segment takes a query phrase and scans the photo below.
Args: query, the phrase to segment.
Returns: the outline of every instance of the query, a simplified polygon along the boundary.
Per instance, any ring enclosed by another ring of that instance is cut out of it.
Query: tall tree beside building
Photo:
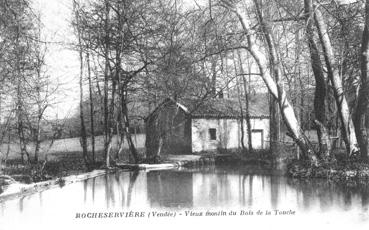
[[[222,5],[237,15],[242,28],[246,35],[247,45],[248,45],[247,49],[258,65],[261,76],[265,83],[269,91],[278,101],[279,107],[284,120],[289,132],[289,134],[301,149],[303,158],[308,159],[315,165],[318,163],[313,147],[301,129],[300,125],[295,115],[293,108],[288,99],[282,84],[282,79],[280,74],[280,70],[277,50],[274,43],[272,35],[269,29],[269,25],[265,22],[262,21],[263,19],[259,10],[257,10],[257,16],[259,20],[260,26],[266,41],[268,50],[269,52],[267,57],[256,44],[254,33],[251,29],[250,24],[250,19],[241,13],[235,4],[225,1],[221,1]],[[269,63],[268,58],[272,66],[271,71],[269,71]],[[259,5],[254,1],[256,7]]]
[[[337,62],[335,56],[334,51],[324,18],[324,17],[319,8],[315,7],[314,13],[315,22],[319,36],[322,47],[328,74],[328,76],[332,84],[335,98],[338,109],[338,113],[342,124],[342,132],[343,138],[345,142],[346,147],[348,156],[359,152],[358,144],[357,140],[354,126],[346,96],[344,89],[343,83],[337,67]]]
[[[314,32],[313,28],[314,22],[313,3],[312,0],[304,0],[304,6],[306,29],[306,34],[308,42],[308,46],[310,54],[312,68],[315,79],[316,84],[315,85],[314,104],[315,120],[320,151],[320,154],[325,157],[330,154],[330,145],[331,147],[329,136],[327,129],[326,106],[326,88],[327,90],[326,82],[323,71],[323,66],[320,57],[318,48],[314,38]]]

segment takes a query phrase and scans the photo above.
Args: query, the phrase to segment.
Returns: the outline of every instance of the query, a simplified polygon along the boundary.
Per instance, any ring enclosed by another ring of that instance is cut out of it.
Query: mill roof
[[[178,103],[186,108],[189,114],[194,118],[239,118],[246,115],[246,105],[245,101],[240,101],[236,99],[219,98],[202,101],[185,99],[177,102]],[[269,117],[269,109],[268,102],[267,98],[260,98],[254,97],[249,102],[249,113],[251,117],[256,118],[265,118]],[[242,110],[240,109],[242,105]]]
[[[154,110],[153,113],[162,106],[169,102],[174,103],[187,114],[194,118],[239,118],[246,116],[245,101],[241,101],[242,107],[242,111],[240,107],[240,103],[238,99],[220,98],[208,99],[204,100],[196,99],[181,99],[176,101],[173,99],[168,98]],[[269,111],[268,94],[258,94],[252,96],[249,101],[249,113],[251,118],[269,118]]]

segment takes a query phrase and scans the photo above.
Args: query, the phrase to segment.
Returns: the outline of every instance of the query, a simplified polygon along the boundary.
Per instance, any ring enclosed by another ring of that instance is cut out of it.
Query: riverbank
[[[62,167],[62,165],[72,161],[74,163],[69,165],[70,168],[73,164],[76,170],[62,171],[62,172],[50,162],[47,162],[48,166],[41,164],[33,167],[44,167],[45,172],[49,172],[40,179],[48,179],[43,181],[27,183],[24,180],[24,174],[22,174],[13,176],[19,180],[19,182],[10,176],[0,176],[0,202],[7,199],[11,199],[30,194],[42,191],[59,186],[62,186],[80,181],[96,177],[109,173],[120,171],[134,171],[142,170],[146,171],[159,170],[166,170],[184,167],[194,167],[206,165],[210,165],[215,163],[216,158],[222,158],[218,155],[208,155],[204,156],[198,155],[169,155],[162,159],[160,163],[154,164],[147,164],[145,163],[137,164],[117,163],[114,167],[107,169],[98,169],[91,172],[82,171],[86,170],[81,159],[68,159],[68,161],[62,161],[54,162],[54,164],[58,164],[57,167]],[[56,174],[52,177],[51,173],[52,168]],[[19,169],[23,172],[33,169],[24,169]],[[63,170],[67,170],[64,166]],[[56,175],[65,175],[63,176],[57,176]]]
[[[3,180],[0,177],[0,195],[5,189],[7,185],[16,183],[20,190],[22,189],[22,185],[27,185],[32,184],[38,186],[39,183],[44,186],[43,182],[55,181],[77,175],[87,175],[90,173],[85,164],[80,152],[57,152],[50,155],[52,160],[47,160],[36,162],[24,163],[19,159],[11,159],[2,164],[2,170]],[[270,166],[272,163],[271,155],[264,151],[254,151],[254,154],[239,152],[235,152],[209,153],[205,152],[198,155],[169,155],[154,159],[142,159],[139,164],[129,164],[127,156],[130,154],[126,152],[122,155],[127,157],[113,156],[115,160],[114,166],[110,169],[121,170],[127,170],[131,171],[138,170],[168,170],[182,167],[193,168],[209,165],[214,165],[215,163],[224,164],[266,165]],[[96,170],[105,170],[103,156],[103,152],[99,151],[96,154],[96,162],[92,168]],[[138,148],[141,158],[143,158],[143,150]]]
[[[74,153],[58,153],[57,158],[55,157],[50,160],[41,160],[38,162],[30,162],[26,163],[19,159],[10,159],[3,163],[2,168],[2,172],[3,174],[11,177],[17,181],[26,184],[35,183],[57,178],[64,177],[72,175],[76,175],[88,172],[88,171],[80,154]],[[102,164],[100,159],[94,166],[95,170],[101,168]]]
[[[68,176],[35,183],[27,184],[21,183],[14,180],[8,179],[8,184],[2,187],[0,191],[0,202],[4,200],[13,199],[31,194],[53,188],[58,187],[62,187],[69,184],[100,176],[109,173],[117,171],[116,169],[110,169],[106,170],[95,170],[91,172]],[[0,175],[0,180],[2,180],[1,177]]]
[[[135,164],[121,163],[117,163],[116,166],[123,169],[138,170],[160,170],[177,168],[184,167],[195,167],[214,164],[217,159],[226,157],[229,155],[167,155],[155,163],[143,163]]]
[[[287,169],[287,174],[289,177],[306,179],[313,178],[318,178],[330,180],[337,182],[352,183],[362,183],[366,184],[369,183],[369,164],[353,160],[346,159],[344,160],[336,160],[328,162],[322,163],[317,167],[311,165],[307,162],[301,161],[296,160],[288,164]]]
[[[58,160],[43,162],[37,164],[23,165],[20,161],[8,162],[11,167],[5,171],[9,178],[3,176],[3,182],[0,175],[0,200],[15,197],[21,196],[59,186],[103,175],[109,173],[121,171],[150,171],[167,170],[181,168],[195,169],[202,166],[216,165],[235,165],[238,167],[246,165],[257,165],[268,168],[278,169],[278,175],[286,175],[291,178],[304,179],[321,178],[336,181],[345,181],[350,183],[358,179],[362,181],[369,181],[369,165],[358,162],[350,161],[342,159],[323,164],[318,167],[311,167],[311,165],[305,162],[293,160],[289,160],[290,163],[282,169],[274,164],[272,155],[267,152],[260,151],[252,154],[239,152],[237,153],[226,153],[218,154],[204,153],[200,155],[169,155],[153,160],[143,160],[138,164],[130,164],[123,161],[117,161],[113,168],[105,169],[102,159],[96,163],[94,171],[88,173],[81,156],[75,153],[70,154],[66,154],[62,157],[59,156]]]

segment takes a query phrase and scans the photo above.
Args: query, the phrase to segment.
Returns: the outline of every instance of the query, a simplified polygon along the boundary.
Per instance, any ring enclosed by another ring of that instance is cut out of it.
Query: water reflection
[[[193,207],[193,174],[189,172],[170,172],[170,173],[163,171],[153,171],[148,173],[147,174],[147,197],[151,207],[174,207],[178,208],[183,207]]]
[[[32,218],[35,214],[39,214],[44,218],[61,217],[65,216],[69,218],[76,212],[85,212],[110,210],[115,211],[125,209],[146,209],[150,208],[183,209],[189,208],[198,209],[238,208],[243,209],[291,209],[301,213],[328,213],[340,211],[354,216],[360,215],[361,220],[369,221],[369,185],[344,186],[322,180],[304,181],[285,178],[272,171],[253,167],[212,167],[201,169],[142,172],[120,172],[106,175],[62,187],[49,190],[21,198],[0,203],[0,220],[22,218],[27,217]]]
[[[337,206],[343,210],[350,210],[353,206],[357,207],[361,207],[363,210],[367,210],[369,206],[369,185],[367,184],[352,185],[348,184],[339,184],[335,183],[325,180],[299,180],[291,178],[287,180],[287,185],[292,187],[296,192],[296,196],[302,197],[302,204],[304,209],[308,209],[316,203],[318,203],[321,210],[325,211],[329,210],[332,206]]]

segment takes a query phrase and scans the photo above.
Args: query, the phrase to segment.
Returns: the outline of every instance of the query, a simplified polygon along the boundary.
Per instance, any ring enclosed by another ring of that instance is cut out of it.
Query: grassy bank
[[[288,164],[287,171],[287,175],[294,178],[321,178],[339,182],[350,182],[369,183],[369,164],[356,159],[351,159],[347,157],[342,153],[344,151],[338,151],[334,153],[335,157],[331,159],[321,163],[317,167],[313,166],[308,162],[299,160],[294,160]]]
[[[23,163],[19,158],[7,160],[2,166],[2,173],[9,176],[13,178],[17,181],[24,183],[32,183],[73,175],[84,173],[88,171],[82,157],[82,152],[55,152],[50,154],[50,160],[42,160],[38,162]],[[102,150],[96,152],[96,163],[93,165],[93,169],[100,169],[104,167],[104,155]],[[129,153],[127,149],[125,149],[122,154],[118,156],[114,154],[111,155],[113,159],[118,162],[127,162]],[[138,149],[139,154],[143,154],[143,149],[142,148]],[[113,149],[113,153],[117,151]]]
[[[27,145],[27,151],[30,153],[31,163],[23,163],[21,160],[19,144],[14,140],[10,143],[3,143],[0,147],[0,157],[1,163],[0,174],[11,176],[16,180],[25,183],[32,183],[65,176],[78,174],[88,172],[82,157],[82,149],[80,143],[79,138],[68,138],[64,139],[57,139],[51,145],[51,140],[42,141],[39,157],[39,162],[32,162],[34,149],[35,146],[31,143]],[[103,136],[97,136],[95,140],[96,158],[96,164],[92,167],[97,169],[102,168],[104,156],[103,152],[104,152]],[[112,140],[112,158],[120,162],[128,161],[128,147],[126,141],[124,144],[124,151],[120,156],[116,156],[118,139],[115,135]],[[133,136],[133,140],[139,152],[142,153],[145,141],[145,134],[139,134]],[[89,149],[91,148],[90,141],[88,138]]]

